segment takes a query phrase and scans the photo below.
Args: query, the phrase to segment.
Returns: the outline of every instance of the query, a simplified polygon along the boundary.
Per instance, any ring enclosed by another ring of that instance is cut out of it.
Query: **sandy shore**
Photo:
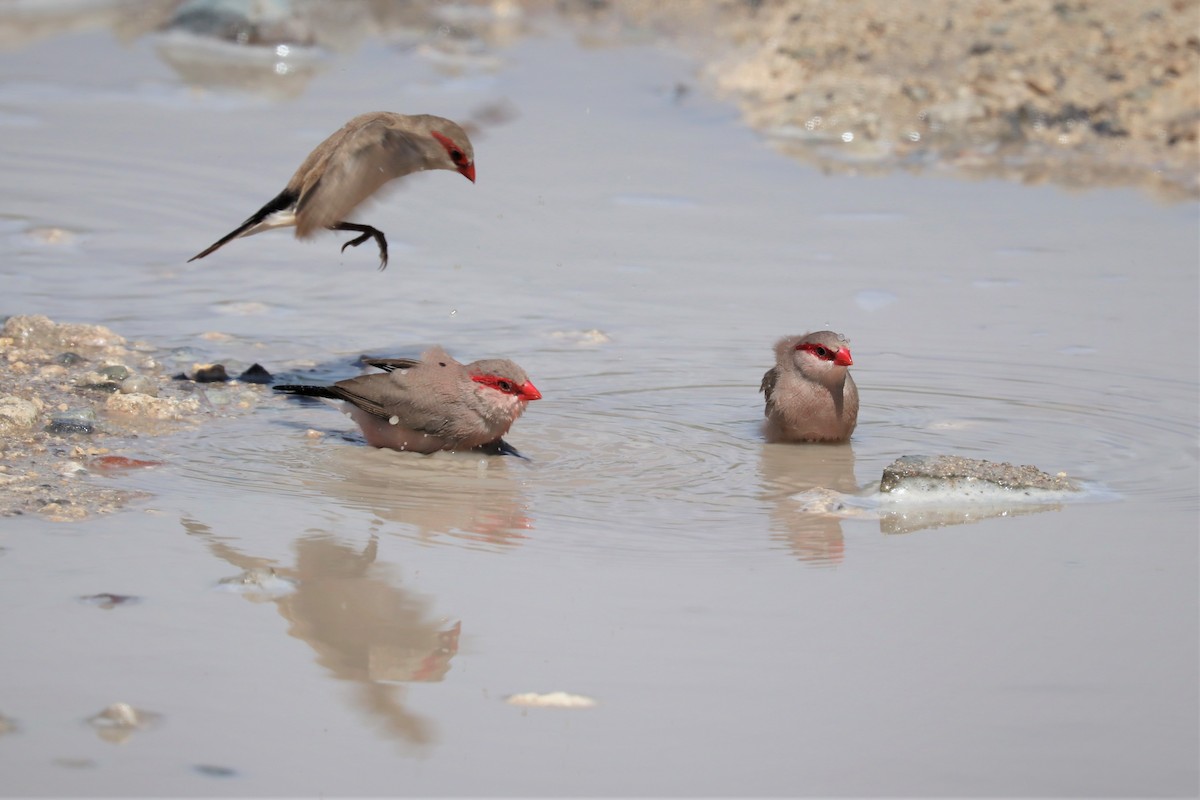
[[[705,83],[736,100],[751,125],[771,136],[789,153],[836,171],[881,171],[904,168],[1080,187],[1135,185],[1169,200],[1200,197],[1200,1],[1186,0],[1163,2],[1011,0],[1007,2],[827,0],[727,0],[721,4],[643,2],[598,4],[655,28],[702,56]]]
[[[104,26],[126,41],[174,28],[265,47],[287,42],[345,53],[374,37],[443,50],[450,57],[500,51],[521,37],[565,24],[585,47],[648,40],[685,51],[698,58],[700,82],[737,102],[748,121],[790,153],[832,171],[880,172],[899,168],[1080,187],[1135,185],[1171,201],[1200,196],[1200,0],[1007,0],[1001,3],[954,0],[507,0],[415,0],[401,4],[379,0],[288,0],[251,6],[246,18],[231,10],[246,7],[216,2],[145,4],[120,0],[112,3],[21,7],[5,11],[0,47],[23,44],[59,32]],[[295,95],[310,77],[304,69],[284,80],[271,72],[252,77],[241,67],[234,75],[243,88],[266,81],[272,90]],[[175,64],[188,83],[228,82],[229,78]]]

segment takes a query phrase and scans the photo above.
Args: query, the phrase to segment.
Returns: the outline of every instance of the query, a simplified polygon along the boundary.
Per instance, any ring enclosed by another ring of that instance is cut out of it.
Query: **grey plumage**
[[[385,235],[374,227],[346,221],[346,217],[391,180],[419,171],[433,169],[454,170],[475,182],[474,149],[466,132],[453,121],[432,115],[403,115],[390,112],[372,112],[355,117],[317,146],[304,160],[282,192],[244,221],[240,226],[189,260],[203,258],[232,240],[275,228],[295,226],[297,238],[306,238],[323,229],[354,231],[361,234],[341,247],[356,246],[373,237],[380,248],[381,270],[387,266],[387,244]]]
[[[849,438],[856,426],[859,403],[857,388],[847,368],[853,364],[847,340],[833,331],[818,331],[799,336],[785,337],[775,344],[776,364],[764,374],[760,388],[765,397],[764,436],[771,442],[804,441],[842,441]]]
[[[448,355],[441,347],[433,347],[417,359],[370,359],[367,363],[386,371],[358,376],[328,386],[276,385],[276,391],[345,402],[344,410],[358,423],[370,445],[426,453],[442,450],[464,450],[491,445],[502,445],[501,438],[525,409],[528,402],[542,397],[519,366],[507,359],[486,359],[463,365]]]

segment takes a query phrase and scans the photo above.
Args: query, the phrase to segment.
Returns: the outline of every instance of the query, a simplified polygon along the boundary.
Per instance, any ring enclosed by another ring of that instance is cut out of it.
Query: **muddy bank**
[[[285,96],[299,95],[324,61],[270,56],[281,43],[306,52],[346,53],[372,39],[431,52],[448,71],[495,66],[506,48],[524,37],[566,27],[585,48],[648,41],[687,52],[699,60],[698,79],[704,86],[737,102],[750,125],[768,135],[785,152],[833,172],[871,173],[902,169],[1075,187],[1136,186],[1170,201],[1200,196],[1200,0],[1082,0],[967,3],[951,0],[904,0],[888,3],[853,0],[622,0],[417,0],[403,4],[362,0],[329,3],[293,0],[260,5],[194,1],[183,3],[58,4],[0,10],[6,29],[0,47],[14,47],[59,32],[105,26],[126,42],[145,36],[160,36],[160,54],[188,84],[217,88],[242,88]],[[217,39],[230,45],[225,52],[198,50],[187,40]],[[691,87],[676,88],[681,100]]]
[[[883,3],[836,0],[728,0],[715,11],[704,4],[644,4],[636,14],[627,4],[604,4],[661,29],[703,55],[702,75],[710,86],[736,100],[750,124],[772,137],[785,152],[837,172],[880,172],[898,168],[1080,187],[1134,185],[1171,201],[1200,195],[1200,4],[1194,0],[1130,3],[1119,0],[1082,0],[1050,3],[1034,0],[976,4],[944,0]]]
[[[9,317],[0,331],[0,443],[0,517],[34,512],[54,521],[76,520],[120,509],[142,495],[124,490],[113,478],[126,470],[162,467],[148,452],[146,440],[196,423],[204,417],[243,413],[256,406],[263,387],[238,383],[208,385],[171,378],[188,354],[162,351],[144,342],[130,343],[104,326],[54,322],[41,315]]]

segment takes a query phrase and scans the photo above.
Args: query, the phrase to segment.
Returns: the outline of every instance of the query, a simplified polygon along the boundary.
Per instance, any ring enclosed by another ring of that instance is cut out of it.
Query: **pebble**
[[[124,394],[141,394],[156,397],[158,396],[158,388],[156,383],[146,376],[140,375],[133,375],[121,381],[118,387],[119,391]]]
[[[96,429],[96,414],[89,408],[84,408],[55,413],[51,417],[49,422],[44,429],[47,433],[62,434],[93,434]]]
[[[39,401],[26,399],[10,395],[0,396],[0,433],[25,430],[32,428],[41,412],[41,405]]]
[[[597,703],[594,699],[581,695],[573,694],[561,691],[546,693],[539,693],[533,692],[511,695],[506,700],[507,704],[524,707],[560,708],[581,709],[596,707]]]

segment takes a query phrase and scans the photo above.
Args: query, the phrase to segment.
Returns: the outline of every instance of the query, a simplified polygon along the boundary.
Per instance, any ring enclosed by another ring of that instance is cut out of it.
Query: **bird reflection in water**
[[[301,481],[306,488],[327,496],[346,508],[366,509],[377,518],[376,530],[386,530],[426,543],[449,543],[501,551],[523,543],[535,526],[529,511],[529,501],[519,481],[530,467],[519,459],[475,454],[447,453],[426,456],[360,447],[340,447],[333,449],[317,470],[309,466]],[[387,526],[383,523],[395,523],[398,527]]]
[[[457,652],[461,623],[434,620],[424,597],[400,587],[384,565],[376,564],[377,539],[373,537],[361,551],[325,532],[312,532],[295,541],[295,566],[281,566],[271,559],[250,556],[233,546],[229,538],[216,536],[208,525],[185,517],[181,522],[187,533],[202,539],[214,555],[248,574],[268,574],[294,585],[293,591],[258,594],[258,599],[270,599],[290,626],[287,633],[311,646],[318,662],[336,678],[356,684],[355,704],[379,723],[389,736],[413,745],[426,746],[436,740],[431,722],[405,709],[403,688],[396,683],[440,682],[450,669],[450,661]]]
[[[859,490],[854,473],[855,459],[852,447],[845,444],[767,444],[762,447],[759,468],[763,497],[770,502],[772,538],[784,544],[802,561],[816,565],[833,566],[841,563],[846,555],[841,520],[838,516],[808,509],[794,496],[811,491],[818,498],[825,491],[855,495]]]

